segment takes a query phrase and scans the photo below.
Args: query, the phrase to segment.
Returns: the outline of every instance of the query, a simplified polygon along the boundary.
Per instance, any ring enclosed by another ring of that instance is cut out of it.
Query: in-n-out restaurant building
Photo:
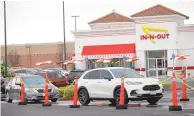
[[[189,19],[189,17],[164,6],[160,5],[157,5],[139,12],[135,14],[131,15],[131,18],[124,16],[113,11],[113,12],[95,20],[88,23],[92,30],[76,31],[73,32],[75,40],[75,59],[78,60],[84,59],[83,63],[76,64],[76,69],[83,69],[99,67],[95,60],[102,58],[113,58],[114,65],[109,63],[109,66],[122,66],[134,68],[138,71],[140,71],[142,75],[147,76],[163,76],[169,74],[171,71],[174,63],[174,68],[178,73],[182,68],[182,66],[187,66],[187,72],[194,76],[194,25],[190,24],[188,25],[184,24],[184,20]],[[179,55],[190,55],[189,59],[183,61],[177,60],[171,60],[172,54]],[[128,63],[124,62],[125,57],[129,57],[130,58],[136,56],[140,59],[133,63]]]

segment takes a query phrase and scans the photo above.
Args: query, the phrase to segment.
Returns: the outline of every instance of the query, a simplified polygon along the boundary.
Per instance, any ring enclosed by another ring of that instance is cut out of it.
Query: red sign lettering
[[[151,34],[149,35],[140,35],[140,39],[143,40],[155,39],[153,40],[157,39],[169,39],[169,34],[161,34],[153,35],[155,34]]]

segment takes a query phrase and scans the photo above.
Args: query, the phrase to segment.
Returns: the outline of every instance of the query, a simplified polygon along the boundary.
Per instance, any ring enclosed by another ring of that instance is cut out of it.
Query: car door
[[[19,77],[17,77],[15,83],[15,88],[13,89],[15,92],[14,91],[15,95],[15,99],[20,99],[20,94],[21,86],[17,84],[21,84],[21,78]]]
[[[6,86],[6,90],[8,93],[11,99],[12,97],[13,99],[12,90],[12,85],[16,83],[15,82],[16,78],[12,78]]]
[[[100,78],[101,78],[99,83],[97,84],[99,84],[98,87],[101,88],[102,92],[101,90],[101,93],[104,98],[112,98],[113,96],[113,91],[115,87],[116,84],[114,79],[112,75],[108,70],[104,69],[105,70],[100,70]],[[108,78],[110,79],[107,79]]]
[[[18,100],[20,97],[20,85],[17,85],[21,83],[20,78],[18,77],[16,77],[14,81],[12,83],[10,87],[11,98],[14,99]]]
[[[98,70],[95,70],[88,72],[83,78],[82,82],[81,82],[83,86],[85,86],[87,89],[90,97],[93,98],[99,98],[100,94],[100,91],[102,91],[98,88],[99,84],[98,84],[100,81],[99,82],[100,78],[100,74]]]

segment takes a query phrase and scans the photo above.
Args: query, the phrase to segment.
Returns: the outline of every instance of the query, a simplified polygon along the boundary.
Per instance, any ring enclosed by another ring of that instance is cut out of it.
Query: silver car
[[[24,77],[25,91],[25,97],[26,101],[34,101],[39,102],[40,100],[44,100],[45,94],[44,90],[45,85],[45,81],[44,77],[37,75],[25,75],[27,76],[22,76]],[[7,84],[6,89],[6,101],[11,104],[12,100],[19,100],[20,98],[20,94],[21,86],[20,88],[21,83],[20,81],[21,77],[15,77]],[[59,97],[59,93],[58,90],[53,84],[49,83],[48,85],[49,87],[48,92],[49,90],[49,100],[53,101],[51,102],[55,102],[57,101]]]

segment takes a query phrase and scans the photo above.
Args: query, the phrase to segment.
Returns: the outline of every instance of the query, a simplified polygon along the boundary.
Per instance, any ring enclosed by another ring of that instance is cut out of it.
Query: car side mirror
[[[111,81],[111,77],[107,76],[105,76],[104,79],[106,79],[110,81]]]

